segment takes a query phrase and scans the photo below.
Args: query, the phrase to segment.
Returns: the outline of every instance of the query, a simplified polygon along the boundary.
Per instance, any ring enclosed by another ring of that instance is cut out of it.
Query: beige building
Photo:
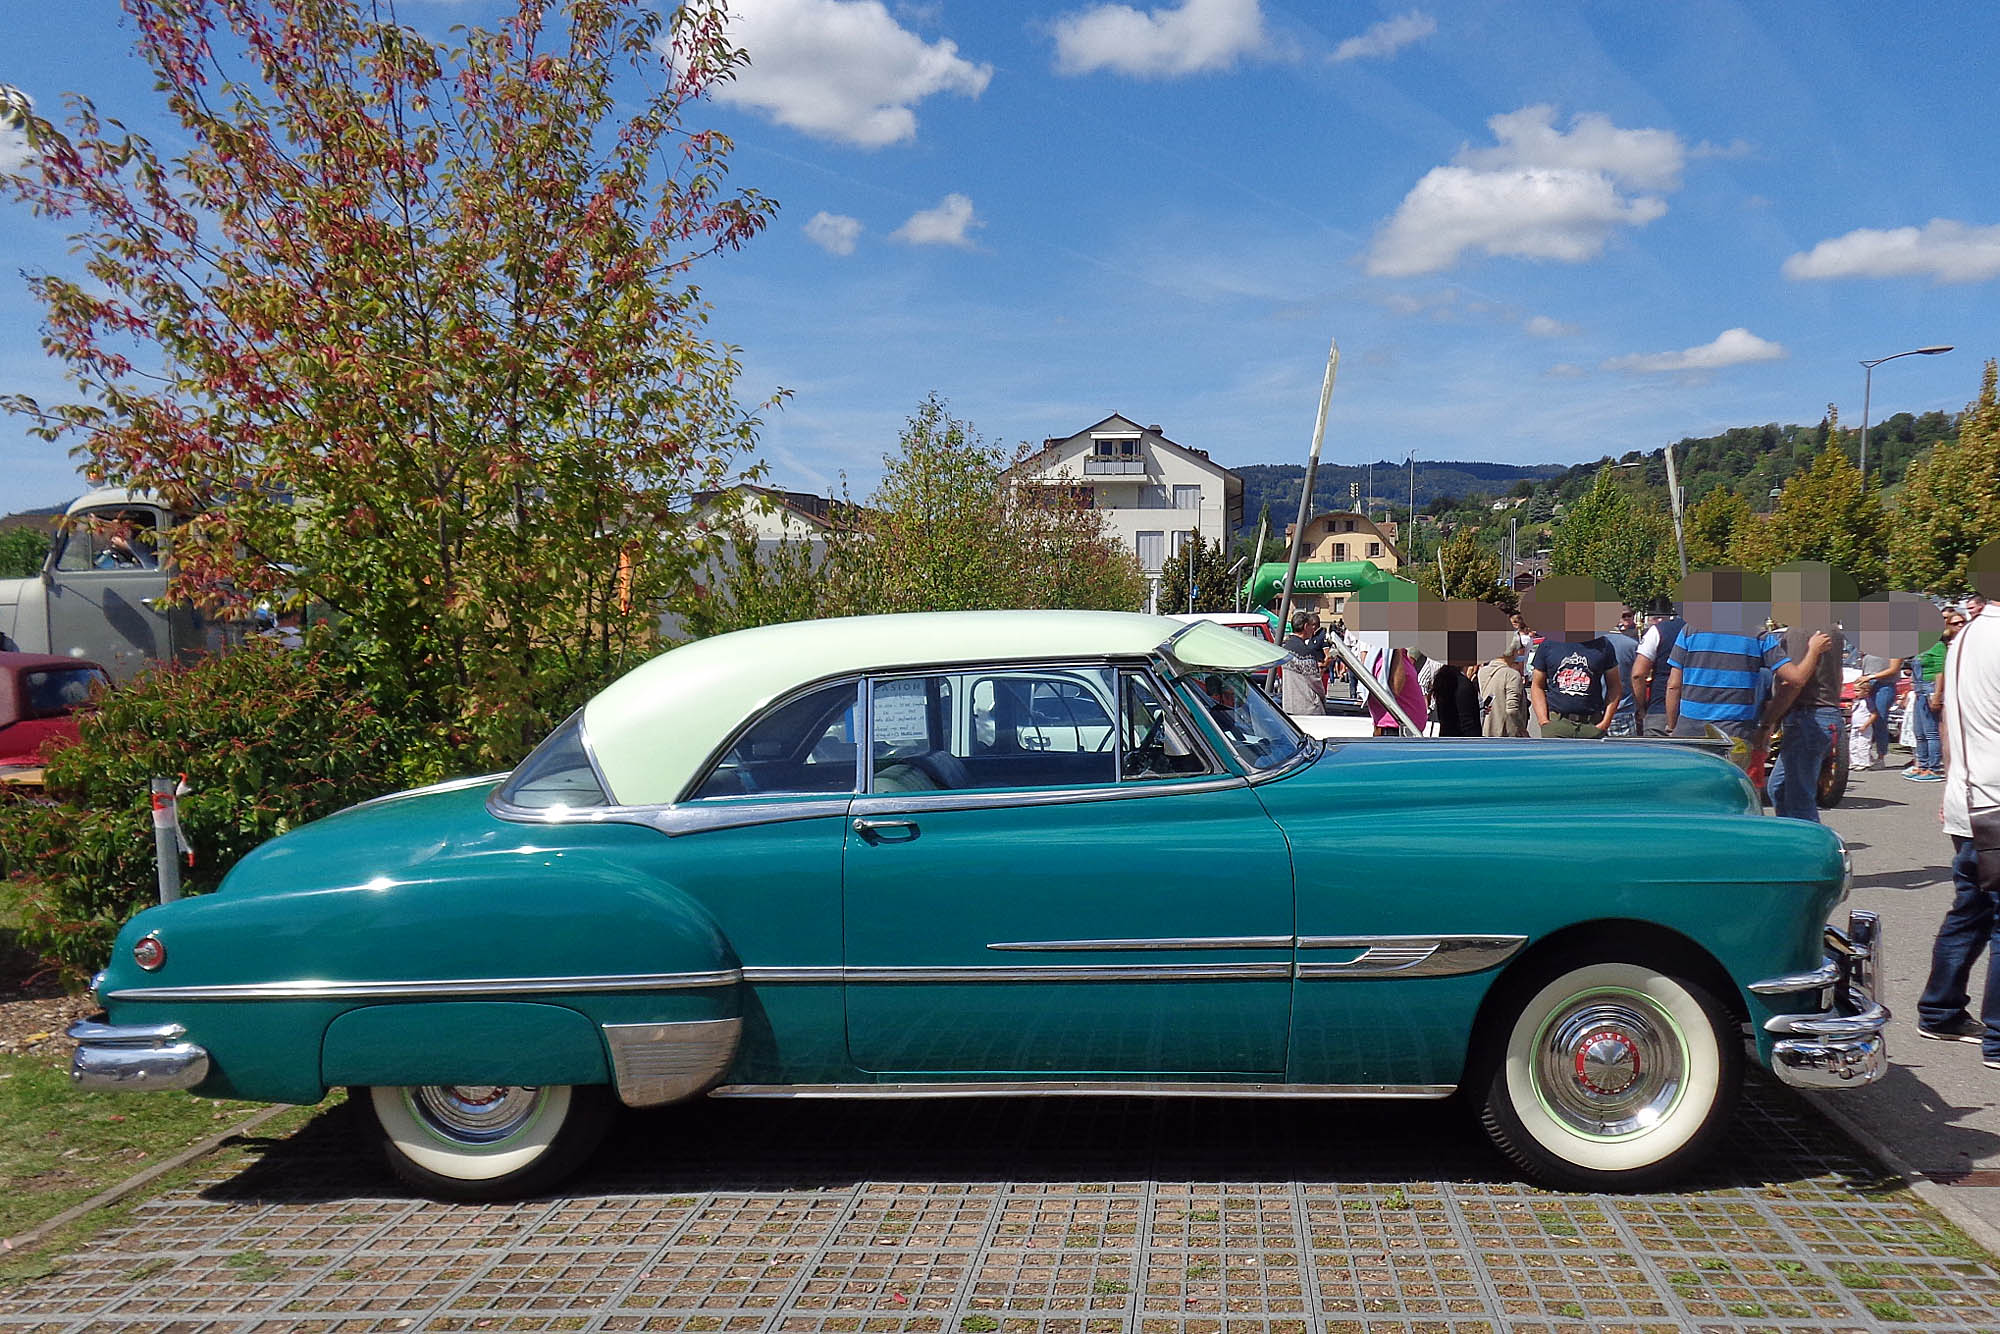
[[[1319,514],[1308,520],[1302,560],[1313,562],[1368,561],[1389,573],[1396,573],[1406,561],[1397,543],[1397,525],[1390,521],[1376,521],[1359,512],[1336,511]],[[1286,538],[1290,538],[1293,525],[1286,525]]]
[[[1157,424],[1143,426],[1117,413],[1068,437],[1047,437],[1041,449],[1009,470],[1008,477],[1015,484],[1061,488],[1078,503],[1100,513],[1108,534],[1132,551],[1148,575],[1156,578],[1162,567],[1198,531],[1205,543],[1225,543],[1243,519],[1243,484],[1240,475],[1213,462],[1204,451],[1168,439]]]

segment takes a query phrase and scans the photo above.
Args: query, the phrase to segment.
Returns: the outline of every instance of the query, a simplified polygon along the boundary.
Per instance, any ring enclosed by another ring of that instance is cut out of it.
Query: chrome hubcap
[[[1686,1083],[1686,1057],[1681,1035],[1669,1015],[1647,996],[1624,993],[1583,995],[1565,1004],[1545,1025],[1535,1048],[1534,1083],[1546,1111],[1565,1127],[1590,1137],[1611,1138],[1646,1132],[1661,1122],[1675,1105]]]
[[[427,1127],[444,1139],[466,1145],[493,1145],[514,1136],[532,1123],[542,1104],[542,1089],[519,1086],[421,1086],[407,1091],[411,1108]]]

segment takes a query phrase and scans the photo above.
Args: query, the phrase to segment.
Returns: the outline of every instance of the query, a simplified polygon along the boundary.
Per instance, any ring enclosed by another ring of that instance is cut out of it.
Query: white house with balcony
[[[1133,552],[1148,575],[1157,578],[1162,567],[1197,531],[1206,543],[1224,544],[1243,520],[1243,482],[1238,474],[1213,462],[1205,451],[1169,440],[1157,424],[1143,426],[1117,413],[1068,437],[1048,437],[1040,450],[1009,470],[1008,477],[1015,485],[1062,489],[1076,502],[1102,514],[1107,532]]]

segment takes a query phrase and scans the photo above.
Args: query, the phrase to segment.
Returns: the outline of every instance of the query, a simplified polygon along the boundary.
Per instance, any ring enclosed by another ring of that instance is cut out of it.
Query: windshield
[[[1184,674],[1177,682],[1190,707],[1204,713],[1236,756],[1251,769],[1266,770],[1280,767],[1298,755],[1308,740],[1244,672],[1203,671]]]

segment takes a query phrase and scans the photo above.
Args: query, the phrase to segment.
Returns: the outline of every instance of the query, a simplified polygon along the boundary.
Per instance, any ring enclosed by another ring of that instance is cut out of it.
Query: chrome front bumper
[[[1786,1084],[1805,1089],[1835,1089],[1859,1087],[1879,1079],[1887,1070],[1885,1028],[1891,1013],[1874,998],[1874,961],[1880,938],[1879,918],[1872,912],[1852,911],[1846,933],[1830,925],[1825,929],[1826,958],[1820,969],[1752,983],[1748,990],[1757,995],[1775,996],[1817,993],[1819,1012],[1776,1015],[1765,1022],[1766,1031],[1783,1035],[1774,1045],[1770,1062],[1774,1071]]]
[[[70,1069],[73,1085],[92,1091],[142,1092],[191,1089],[208,1077],[211,1058],[203,1047],[183,1040],[186,1031],[180,1024],[138,1025],[112,1025],[95,1018],[78,1021],[66,1033],[79,1044]]]

